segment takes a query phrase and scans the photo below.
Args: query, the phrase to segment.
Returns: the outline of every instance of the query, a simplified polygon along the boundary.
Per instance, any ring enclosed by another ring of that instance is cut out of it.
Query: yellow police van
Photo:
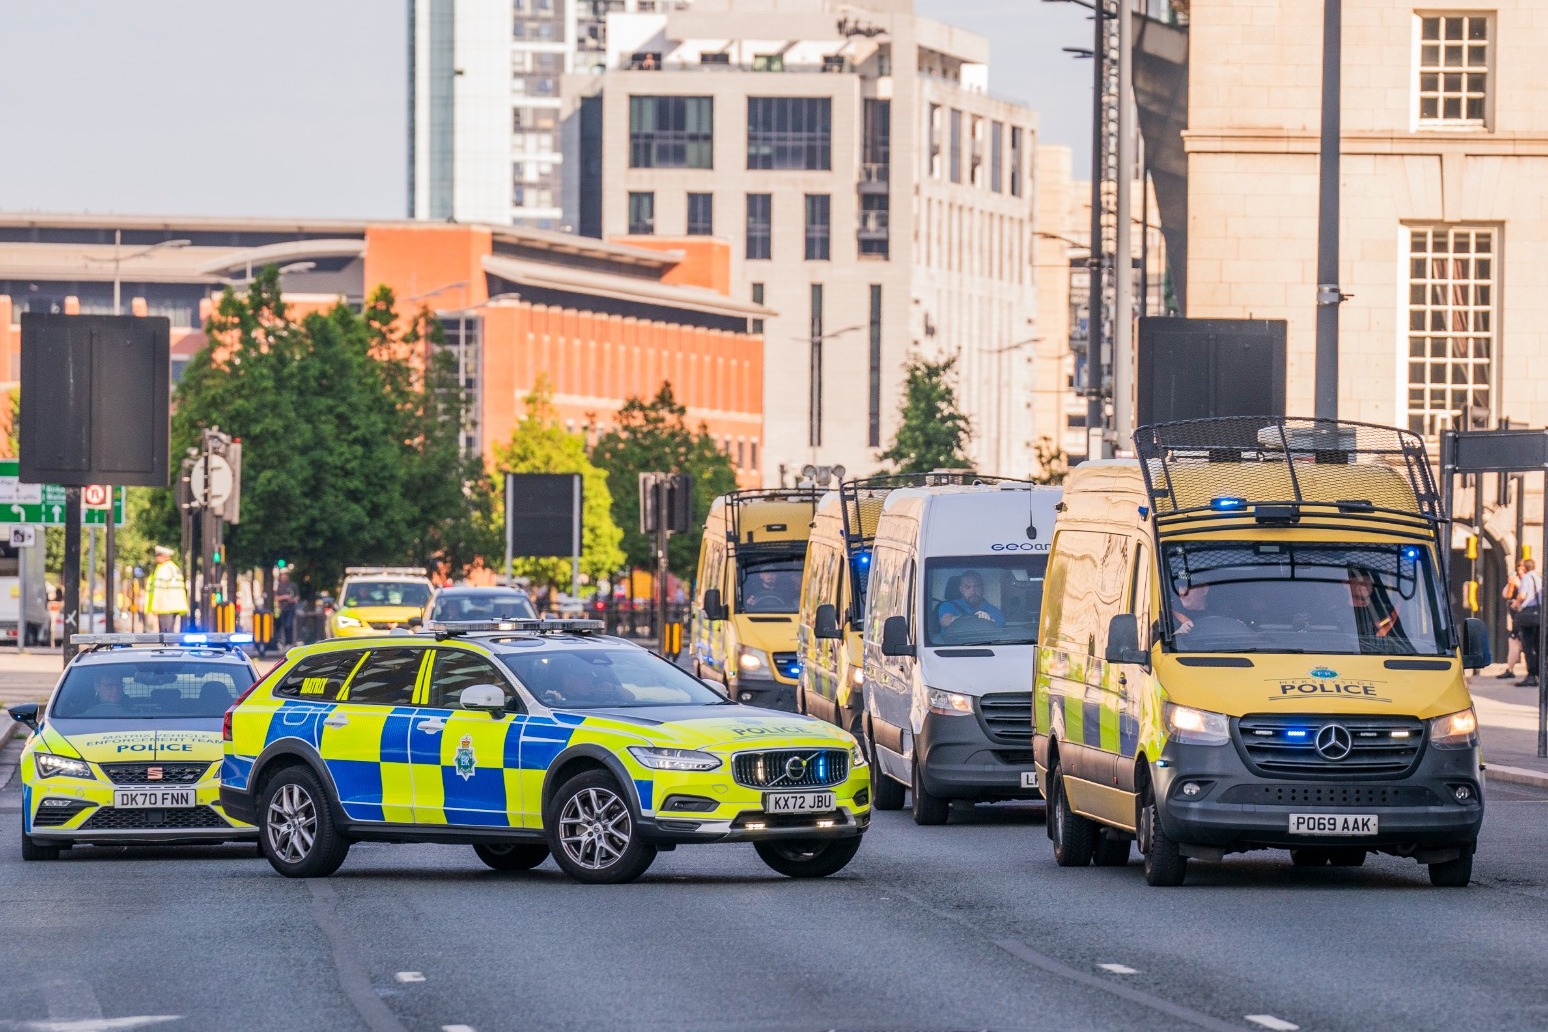
[[[1137,838],[1150,885],[1181,885],[1190,859],[1213,861],[1246,849],[1287,849],[1295,865],[1360,865],[1372,851],[1410,857],[1425,865],[1435,886],[1467,885],[1484,806],[1477,724],[1463,671],[1489,663],[1486,631],[1480,620],[1455,621],[1447,601],[1444,559],[1449,528],[1421,438],[1407,431],[1351,422],[1268,417],[1212,419],[1142,427],[1134,434],[1138,461],[1085,462],[1068,477],[1048,566],[1035,671],[1034,748],[1049,807],[1047,827],[1059,865],[1124,864]]]
[[[692,637],[692,661],[697,675],[721,683],[734,701],[794,712],[799,665],[797,650],[797,618],[805,556],[819,494],[814,488],[743,490],[714,499],[707,516],[696,573]]]
[[[870,480],[842,482],[838,491],[825,492],[817,506],[807,547],[797,625],[798,662],[797,709],[858,733],[863,704],[860,629],[864,603],[864,587],[870,564],[870,543],[886,489],[866,487]]]

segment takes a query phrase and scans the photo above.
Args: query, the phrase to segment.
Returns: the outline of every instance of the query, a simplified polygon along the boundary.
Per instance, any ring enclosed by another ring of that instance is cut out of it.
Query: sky
[[[0,166],[0,210],[296,217],[396,218],[406,216],[406,5],[403,0],[265,0],[260,5],[220,0],[0,0],[0,92],[7,115]],[[1090,65],[1061,52],[1061,47],[1089,45],[1092,29],[1085,10],[1073,4],[1032,0],[915,0],[918,13],[984,34],[991,39],[990,91],[1038,109],[1041,139],[1074,147],[1076,169],[1089,162]]]

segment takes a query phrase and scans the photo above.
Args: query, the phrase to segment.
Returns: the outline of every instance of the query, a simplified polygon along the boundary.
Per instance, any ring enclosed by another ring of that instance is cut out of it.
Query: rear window
[[[363,651],[352,650],[325,653],[301,658],[274,688],[275,695],[322,700],[335,699],[346,680],[364,655]]]
[[[94,663],[73,667],[67,674],[51,707],[51,717],[59,719],[125,720],[221,717],[253,680],[252,671],[245,665],[227,662],[189,661],[126,661],[119,663]]]

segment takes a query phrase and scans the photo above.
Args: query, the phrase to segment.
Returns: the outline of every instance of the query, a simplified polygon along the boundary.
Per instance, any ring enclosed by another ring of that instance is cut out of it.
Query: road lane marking
[[[1276,1032],[1296,1032],[1301,1027],[1272,1015],[1260,1014],[1258,1015],[1246,1015],[1246,1020]]]
[[[426,981],[425,977],[421,972],[413,971],[402,971],[396,973],[394,977],[399,983],[418,983]]]
[[[1137,970],[1122,964],[1110,963],[1097,964],[1099,968],[1113,974],[1124,975],[1131,975],[1139,973]]]
[[[94,1018],[63,1020],[0,1021],[0,1029],[22,1032],[126,1032],[165,1022],[182,1020],[180,1016],[170,1015],[154,1015],[113,1018]]]
[[[454,1024],[452,1025],[445,1025],[441,1026],[443,1032],[476,1032],[471,1026],[460,1024]]]
[[[377,995],[359,957],[360,945],[349,937],[338,914],[338,893],[326,879],[309,879],[306,883],[313,899],[312,918],[329,943],[332,960],[343,995],[371,1032],[408,1032],[405,1027]]]

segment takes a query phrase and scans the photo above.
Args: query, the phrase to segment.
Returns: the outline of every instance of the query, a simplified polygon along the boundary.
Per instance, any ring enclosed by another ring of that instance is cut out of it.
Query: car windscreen
[[[347,585],[342,602],[343,607],[405,607],[422,608],[428,604],[431,592],[429,585],[410,581],[355,581]]]
[[[727,700],[686,672],[644,650],[635,648],[561,650],[548,648],[498,657],[538,701],[553,708],[577,709],[718,704]]]
[[[748,613],[796,613],[798,608],[806,546],[804,542],[759,548],[755,546],[739,546],[736,555],[737,583],[737,611]]]
[[[252,671],[239,663],[191,660],[181,661],[126,661],[84,664],[70,668],[54,700],[49,714],[55,719],[129,720],[221,717],[243,691],[253,683]]]
[[[925,642],[927,646],[1028,644],[1035,642],[1047,561],[1046,553],[1020,553],[992,556],[944,556],[927,558],[924,568],[926,609]]]
[[[1164,586],[1171,614],[1171,639],[1178,652],[1287,652],[1434,656],[1446,654],[1451,640],[1428,549],[1413,544],[1357,545],[1232,541],[1178,543],[1166,546]]]
[[[437,596],[430,615],[431,621],[475,621],[505,619],[528,619],[537,617],[529,597],[521,592],[512,590],[471,593],[445,592]]]

